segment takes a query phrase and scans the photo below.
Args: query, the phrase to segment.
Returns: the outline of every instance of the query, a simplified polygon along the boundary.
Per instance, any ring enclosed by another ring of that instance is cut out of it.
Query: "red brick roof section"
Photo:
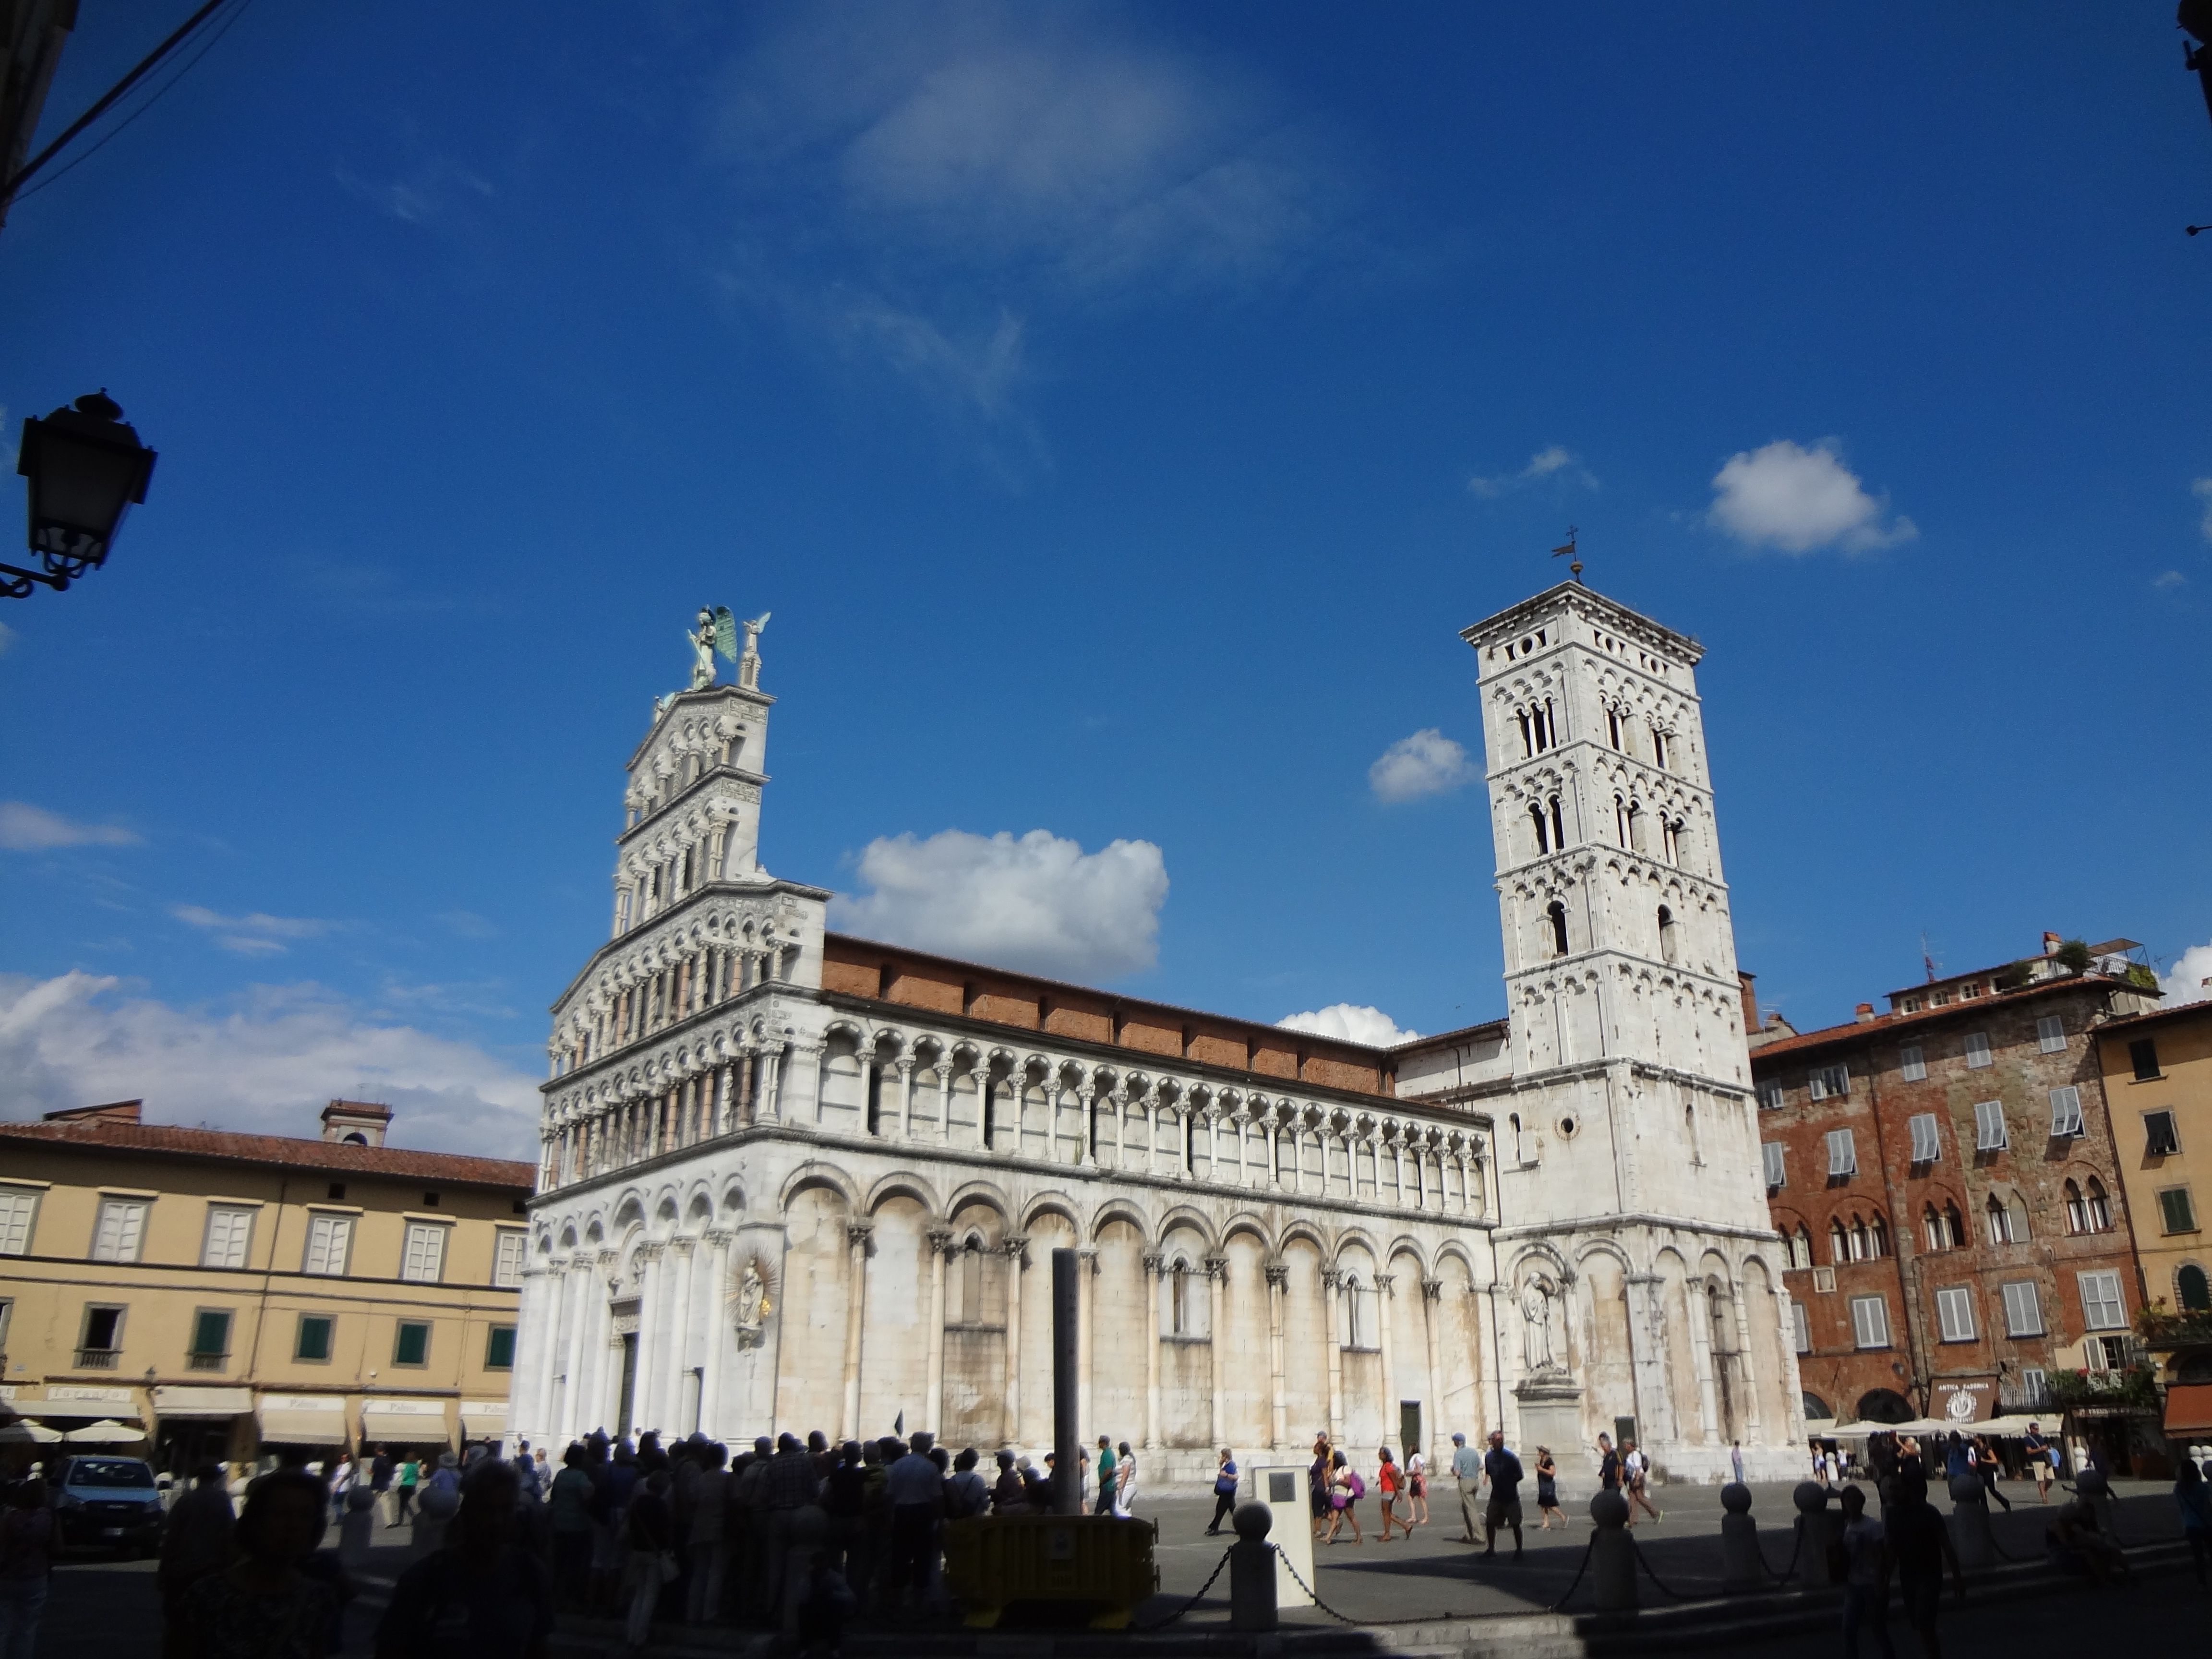
[[[538,1172],[532,1164],[460,1155],[386,1147],[374,1148],[347,1143],[94,1119],[41,1123],[0,1123],[0,1141],[29,1142],[89,1151],[111,1151],[323,1170],[334,1173],[420,1180],[447,1185],[511,1189],[524,1195],[534,1189]]]
[[[1764,1061],[1776,1055],[1863,1039],[1874,1031],[1927,1024],[1943,1018],[1972,1014],[1978,1010],[2069,989],[2100,986],[2139,992],[2142,988],[2111,976],[2087,974],[2042,981],[1982,997],[1960,1000],[1911,1013],[1879,1012],[1870,1020],[1856,1020],[1763,1043],[1752,1051],[1754,1060]]]

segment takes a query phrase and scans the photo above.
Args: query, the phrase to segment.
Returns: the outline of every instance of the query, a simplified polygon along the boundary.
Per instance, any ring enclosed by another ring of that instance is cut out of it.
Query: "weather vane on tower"
[[[1583,567],[1579,558],[1577,545],[1577,528],[1571,525],[1566,543],[1550,550],[1553,556],[1569,556],[1571,561],[1570,568],[1574,580],[1580,582]]]

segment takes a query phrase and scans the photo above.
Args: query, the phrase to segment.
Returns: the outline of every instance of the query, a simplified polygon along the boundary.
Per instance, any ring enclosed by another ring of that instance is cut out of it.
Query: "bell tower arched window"
[[[1621,718],[1619,709],[1609,705],[1605,711],[1609,745],[1616,750],[1623,750],[1625,747]]]
[[[1563,817],[1559,796],[1553,794],[1547,797],[1547,805],[1551,832],[1552,845],[1555,850],[1564,850],[1565,843]]]
[[[1613,799],[1617,843],[1624,849],[1632,846],[1631,836],[1630,810],[1623,797],[1616,793]]]
[[[1662,904],[1657,910],[1657,927],[1662,959],[1670,965],[1678,963],[1679,926],[1670,908]]]
[[[1663,856],[1669,865],[1679,866],[1680,861],[1682,823],[1680,820],[1662,817],[1662,823]]]
[[[1532,821],[1535,854],[1541,856],[1554,850],[1549,834],[1549,825],[1542,805],[1532,802],[1528,811]]]
[[[1566,911],[1563,902],[1554,899],[1547,908],[1553,954],[1556,957],[1565,957],[1569,951],[1568,927]]]

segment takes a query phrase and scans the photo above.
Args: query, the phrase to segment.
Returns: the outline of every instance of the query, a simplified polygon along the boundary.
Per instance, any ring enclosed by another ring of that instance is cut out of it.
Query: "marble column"
[[[1143,1443],[1148,1450],[1159,1448],[1158,1429],[1161,1413],[1160,1353],[1161,1337],[1159,1306],[1164,1256],[1157,1251],[1146,1251],[1142,1261],[1146,1292],[1146,1387]]]
[[[1222,1254],[1206,1256],[1204,1266],[1208,1285],[1209,1309],[1208,1336],[1211,1366],[1211,1398],[1209,1443],[1217,1448],[1227,1442],[1228,1428],[1225,1394],[1226,1337],[1224,1323],[1225,1286],[1230,1259]]]
[[[782,1115],[780,1085],[780,1074],[782,1060],[781,1048],[770,1048],[764,1052],[761,1095],[755,1114],[757,1121],[770,1122],[781,1121]]]
[[[1741,1281],[1732,1278],[1729,1291],[1738,1343],[1738,1360],[1742,1400],[1741,1413],[1744,1430],[1741,1437],[1757,1443],[1762,1439],[1762,1419],[1747,1307]]]
[[[696,1240],[686,1237],[671,1241],[672,1264],[665,1328],[667,1332],[668,1370],[662,1387],[659,1420],[665,1426],[665,1439],[690,1433],[697,1424],[686,1422],[683,1407],[685,1378],[690,1373],[689,1361],[694,1347],[692,1296]]]
[[[913,1113],[915,1061],[910,1054],[899,1059],[896,1063],[899,1078],[901,1103],[900,1111],[900,1137],[910,1140],[913,1137]]]
[[[1444,1281],[1440,1278],[1422,1277],[1420,1283],[1423,1302],[1424,1330],[1429,1381],[1423,1405],[1422,1419],[1425,1444],[1421,1449],[1429,1456],[1433,1477],[1436,1458],[1442,1454],[1442,1416],[1449,1389],[1441,1363],[1441,1299]]]
[[[1287,1266],[1271,1262],[1263,1267],[1269,1312],[1271,1447],[1279,1449],[1287,1443],[1287,1409],[1284,1316],[1284,1306],[1288,1275]]]
[[[976,1118],[974,1145],[980,1149],[988,1149],[991,1144],[993,1107],[988,1067],[985,1066],[973,1071],[969,1074],[975,1088],[976,1104]]]
[[[730,1247],[733,1235],[727,1229],[710,1228],[702,1235],[708,1250],[703,1316],[704,1344],[701,1397],[701,1428],[712,1438],[721,1438],[725,1433],[721,1396],[730,1334],[728,1316]]]
[[[1626,1276],[1632,1365],[1639,1438],[1660,1444],[1676,1437],[1675,1423],[1668,1393],[1667,1371],[1658,1304],[1663,1286],[1656,1273],[1632,1273]]]
[[[942,1434],[942,1417],[947,1261],[954,1246],[951,1229],[933,1225],[926,1232],[932,1255],[931,1305],[927,1331],[927,1359],[923,1411],[927,1426],[933,1432]]]
[[[1023,1444],[1021,1431],[1021,1350],[1023,1298],[1027,1239],[1024,1235],[1009,1234],[1000,1245],[1006,1258],[1006,1310],[1002,1398],[1001,1444]]]
[[[568,1350],[565,1360],[566,1381],[557,1432],[563,1444],[583,1435],[593,1425],[585,1420],[588,1403],[586,1346],[593,1279],[589,1251],[571,1260],[564,1276],[568,1281],[567,1298],[570,1305]]]
[[[1086,1083],[1077,1091],[1080,1120],[1079,1155],[1076,1162],[1084,1169],[1096,1169],[1097,1165],[1097,1148],[1096,1090]]]
[[[1711,1348],[1710,1310],[1702,1284],[1691,1280],[1684,1285],[1684,1300],[1693,1374],[1696,1378],[1703,1418],[1701,1438],[1708,1443],[1717,1443],[1721,1434],[1717,1383],[1717,1359]]]
[[[1322,1269],[1320,1276],[1325,1339],[1328,1389],[1329,1432],[1333,1443],[1344,1435],[1342,1360],[1340,1320],[1340,1271],[1332,1266]]]
[[[1395,1274],[1379,1272],[1376,1278],[1376,1339],[1380,1357],[1380,1378],[1382,1399],[1381,1441],[1388,1444],[1397,1437],[1399,1395],[1395,1370],[1392,1303],[1395,1299]],[[1406,1448],[1398,1449],[1402,1459]]]
[[[1098,1271],[1098,1253],[1095,1248],[1079,1248],[1078,1279],[1079,1299],[1079,1414],[1082,1426],[1078,1437],[1087,1448],[1095,1436],[1093,1376],[1095,1304],[1096,1299],[1094,1281]]]
[[[627,1437],[635,1430],[660,1429],[664,1425],[652,1419],[651,1413],[663,1371],[674,1363],[674,1355],[668,1353],[665,1327],[659,1317],[664,1275],[662,1262],[667,1249],[665,1243],[650,1243],[639,1247],[644,1269],[640,1293],[636,1370],[632,1395],[631,1421],[619,1425],[619,1432]]]
[[[864,1339],[867,1245],[874,1224],[863,1218],[846,1222],[848,1247],[848,1303],[843,1359],[839,1439],[856,1438],[860,1433],[862,1350]]]

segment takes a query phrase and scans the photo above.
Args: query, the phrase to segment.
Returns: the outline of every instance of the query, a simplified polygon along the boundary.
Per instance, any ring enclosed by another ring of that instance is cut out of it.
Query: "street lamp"
[[[156,456],[120,418],[122,409],[102,391],[77,398],[74,405],[24,422],[17,471],[29,479],[29,546],[43,567],[36,571],[0,563],[0,597],[25,598],[38,582],[60,592],[88,569],[103,565],[130,503],[143,502]]]

